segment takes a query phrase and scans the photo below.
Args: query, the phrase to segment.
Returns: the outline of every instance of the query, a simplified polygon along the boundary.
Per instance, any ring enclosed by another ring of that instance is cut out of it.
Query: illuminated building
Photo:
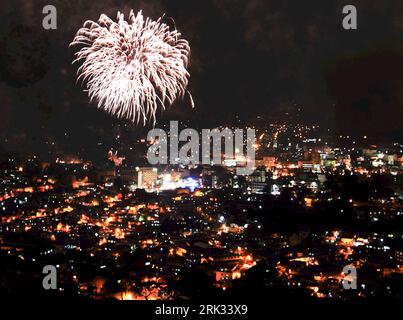
[[[138,176],[138,188],[149,189],[153,189],[155,188],[158,176],[158,169],[149,167],[150,168],[140,168],[137,170]]]
[[[276,157],[270,156],[263,156],[263,158],[259,160],[256,160],[256,165],[258,166],[262,166],[266,168],[266,169],[270,169],[275,167],[276,165]]]

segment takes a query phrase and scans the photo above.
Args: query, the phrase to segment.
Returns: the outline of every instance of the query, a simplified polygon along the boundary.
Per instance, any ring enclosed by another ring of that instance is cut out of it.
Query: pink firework
[[[77,33],[71,45],[84,45],[76,54],[77,59],[73,62],[83,62],[78,71],[78,79],[82,79],[86,86],[90,100],[97,102],[98,107],[120,118],[125,118],[138,123],[141,119],[144,125],[149,118],[155,123],[157,110],[171,104],[178,98],[184,96],[190,75],[186,68],[190,51],[189,43],[181,38],[181,34],[176,30],[170,31],[169,26],[161,22],[162,17],[155,21],[148,18],[144,19],[141,11],[135,15],[131,10],[129,20],[125,22],[124,15],[119,12],[117,16],[117,23],[102,13],[97,23],[92,21],[86,21],[83,27]]]

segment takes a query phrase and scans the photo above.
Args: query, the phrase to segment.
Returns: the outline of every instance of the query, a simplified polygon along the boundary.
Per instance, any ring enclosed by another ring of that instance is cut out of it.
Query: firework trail
[[[148,18],[144,19],[141,11],[135,15],[131,10],[128,22],[124,20],[124,15],[118,12],[116,23],[103,13],[97,22],[87,21],[77,33],[71,45],[84,45],[77,53],[75,62],[83,62],[78,71],[78,80],[82,80],[86,85],[90,100],[97,102],[98,107],[120,118],[126,118],[134,122],[152,120],[154,125],[158,106],[165,110],[165,106],[170,105],[178,98],[184,96],[190,75],[186,69],[190,50],[188,42],[181,38],[181,34],[176,30],[171,31],[167,25],[161,22],[162,17],[155,21]],[[193,101],[189,93],[192,105]]]

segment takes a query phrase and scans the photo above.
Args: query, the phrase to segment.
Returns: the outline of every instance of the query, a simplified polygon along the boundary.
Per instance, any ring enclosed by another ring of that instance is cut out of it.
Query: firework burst
[[[116,23],[103,13],[97,22],[87,20],[77,33],[71,45],[84,45],[77,53],[75,62],[83,62],[78,71],[78,79],[85,83],[90,101],[96,101],[98,107],[120,118],[126,118],[134,122],[152,120],[155,124],[156,114],[159,107],[163,109],[172,104],[177,98],[185,96],[189,75],[187,69],[188,59],[190,51],[189,43],[181,38],[181,34],[176,30],[171,31],[168,25],[161,22],[162,17],[155,21],[148,18],[144,19],[141,11],[135,15],[131,10],[128,21],[124,20],[124,15],[118,12]]]

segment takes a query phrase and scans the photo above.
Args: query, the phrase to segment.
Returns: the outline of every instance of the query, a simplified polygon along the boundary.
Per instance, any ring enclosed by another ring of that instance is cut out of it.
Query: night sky
[[[74,52],[68,45],[85,20],[97,20],[101,12],[115,18],[118,10],[128,15],[131,8],[155,19],[165,14],[164,22],[177,28],[190,43],[192,50],[189,69],[191,74],[189,89],[197,106],[193,110],[187,97],[159,116],[156,126],[170,120],[188,121],[188,125],[200,128],[212,128],[219,125],[236,124],[238,119],[252,122],[258,116],[268,120],[297,121],[322,125],[342,134],[374,136],[374,141],[399,141],[403,135],[403,1],[343,1],[202,0],[127,0],[72,0],[66,1],[14,0],[0,2],[0,106],[1,110],[0,133],[0,150],[45,154],[51,149],[94,159],[111,147],[116,147],[116,135],[123,134],[127,140],[144,137],[148,128],[139,128],[105,114],[90,103],[80,84],[75,81],[76,65],[71,65]],[[342,6],[353,3],[358,9],[358,30],[347,31],[342,28]],[[47,31],[42,28],[42,7],[47,4],[54,4],[58,10],[58,29]]]

